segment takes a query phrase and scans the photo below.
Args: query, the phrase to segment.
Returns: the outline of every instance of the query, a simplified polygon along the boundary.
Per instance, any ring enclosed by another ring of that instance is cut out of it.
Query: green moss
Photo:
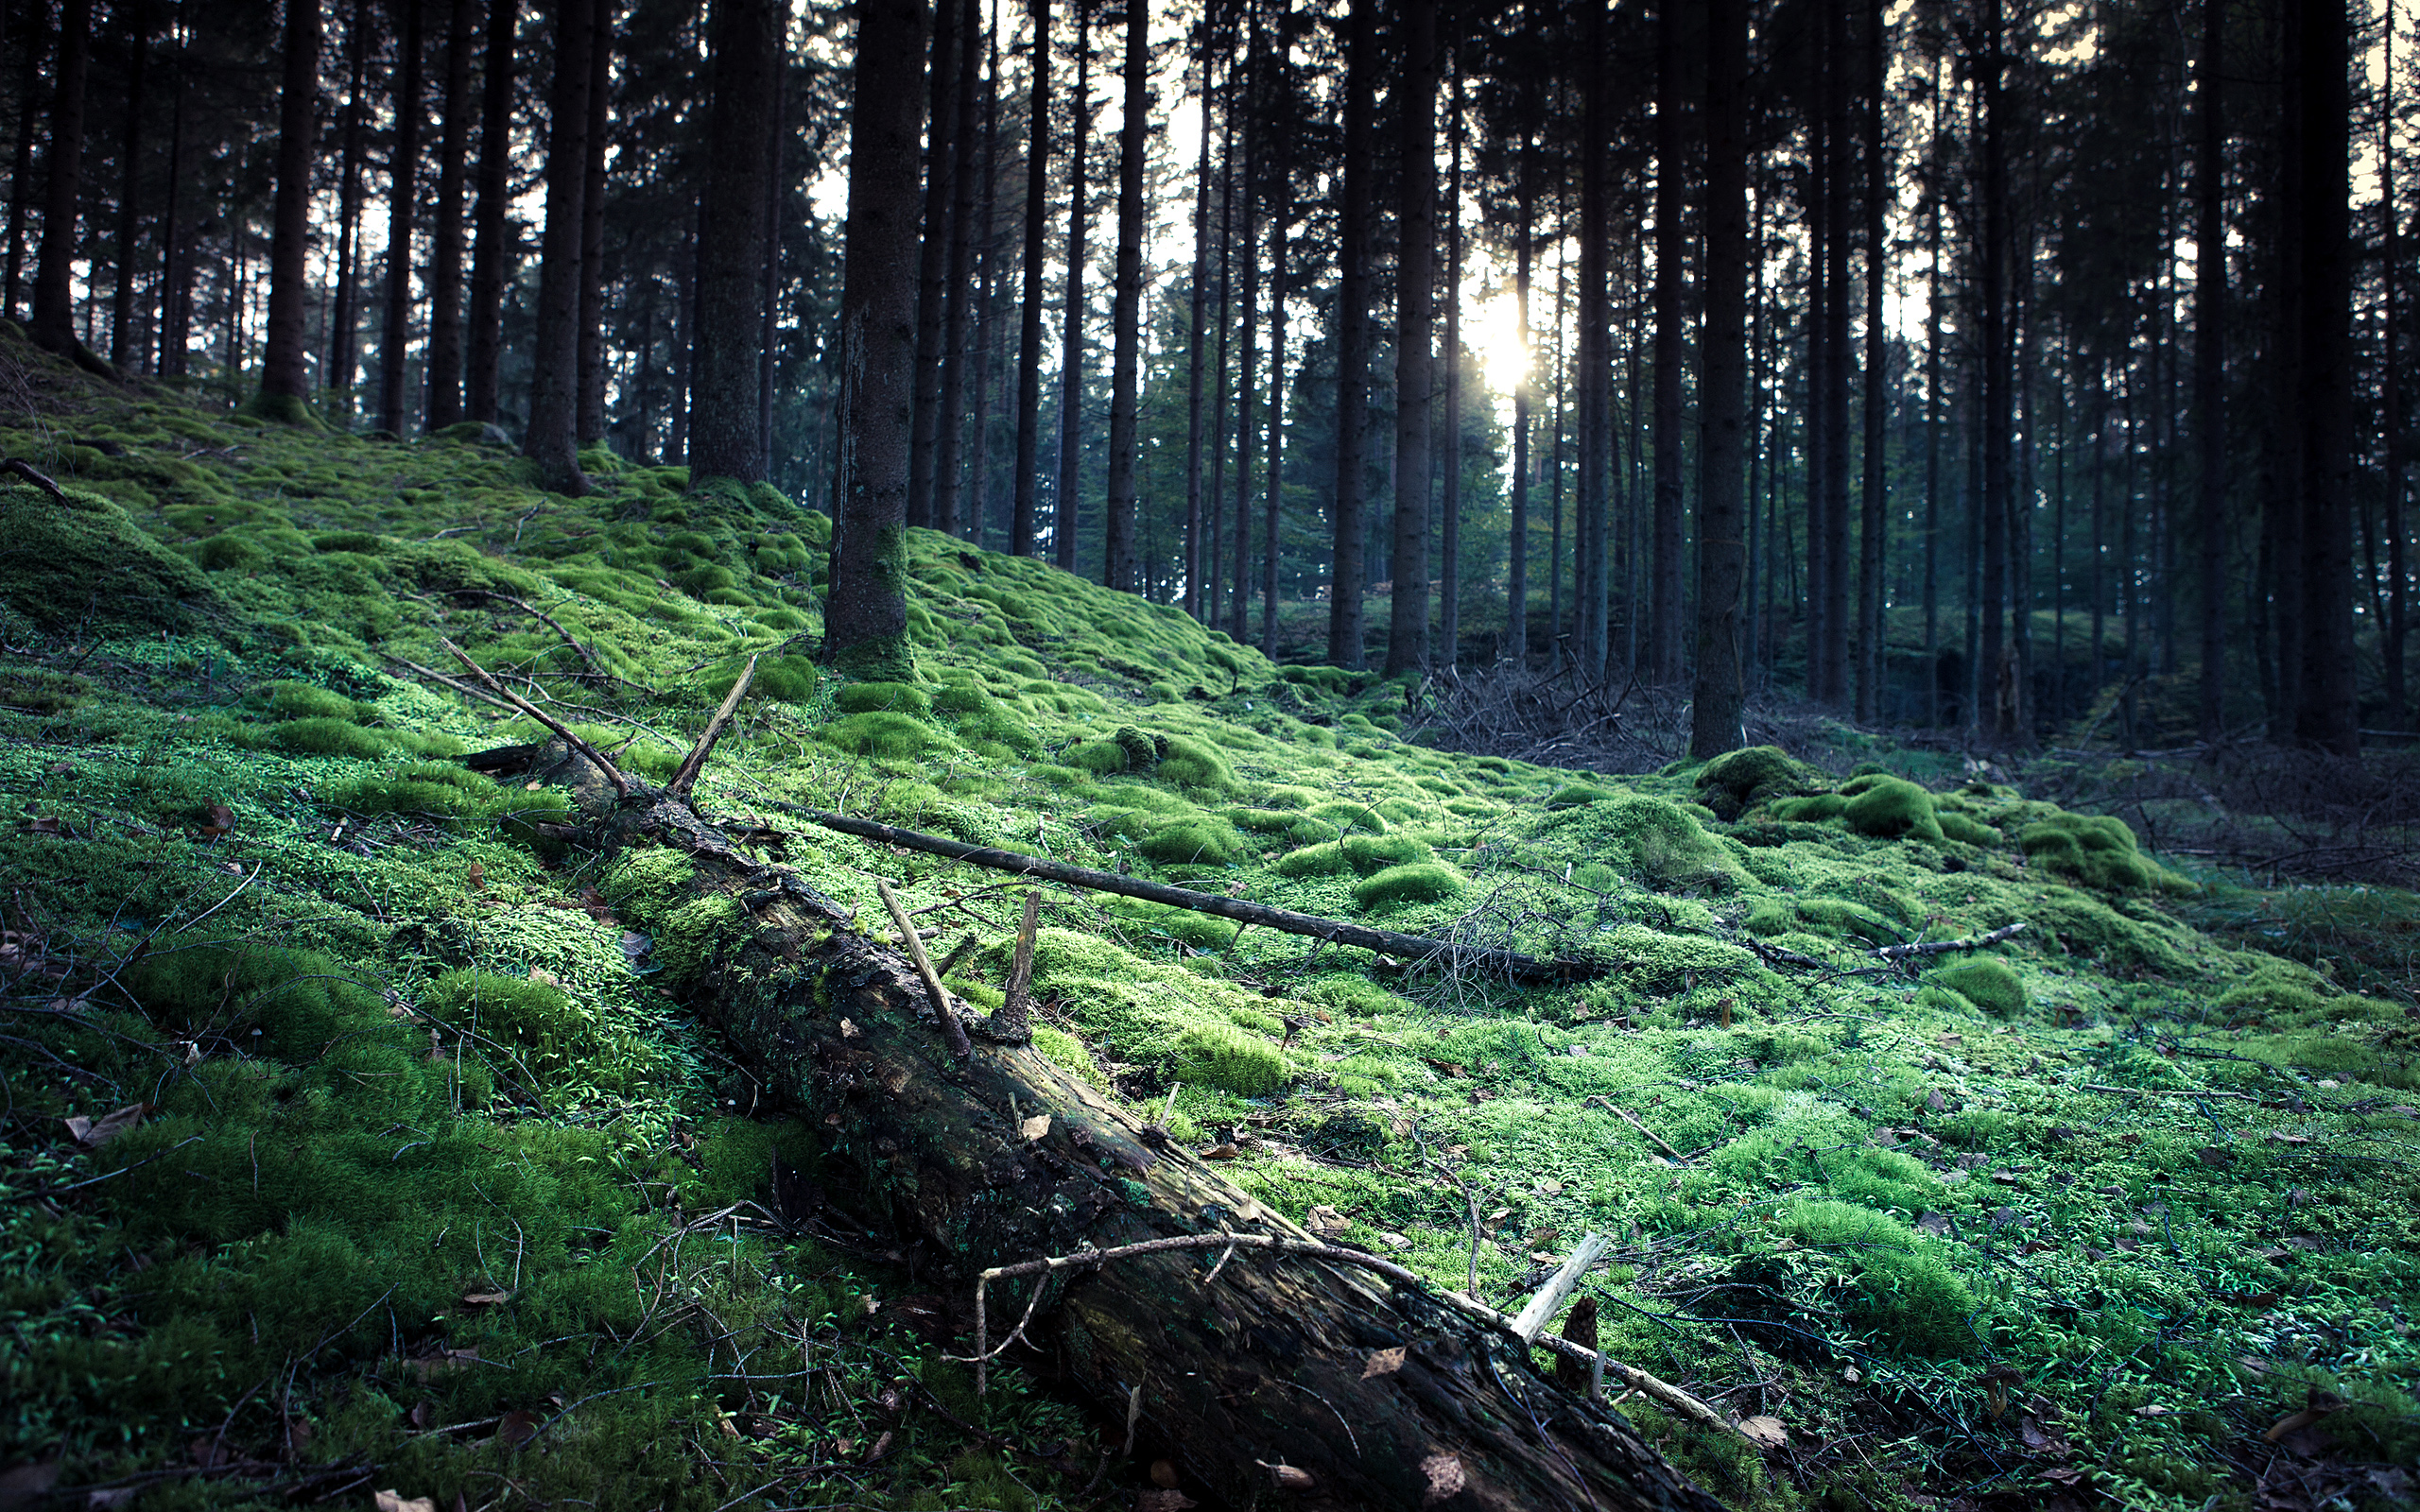
[[[165,548],[140,528],[119,505],[96,493],[71,488],[56,501],[41,489],[13,482],[0,489],[0,518],[8,521],[8,547],[0,557],[0,604],[45,631],[79,625],[95,628],[176,629],[193,623],[199,613],[216,606],[216,593],[191,561]]]
[[[1936,819],[1931,795],[1916,784],[1894,777],[1858,779],[1842,790],[1849,799],[1841,814],[1851,831],[1882,838],[1910,838],[1939,843],[1944,833]]]
[[[1978,954],[1935,968],[1925,975],[1926,983],[1948,988],[1983,1010],[2005,1017],[2022,1012],[2028,999],[2021,978],[2005,962],[1994,956]]]
[[[1852,1325],[1867,1331],[1891,1352],[1930,1357],[1962,1356],[1978,1346],[1966,1324],[1978,1304],[1970,1286],[1952,1270],[1937,1243],[1919,1238],[1906,1225],[1883,1213],[1846,1202],[1796,1200],[1789,1204],[1775,1220],[1774,1228],[1806,1246],[1831,1252],[1841,1263],[1847,1277],[1838,1299]]]
[[[1774,746],[1741,748],[1714,758],[1698,772],[1694,783],[1715,813],[1725,819],[1735,819],[1746,807],[1821,785],[1822,775]]]
[[[1251,1097],[1268,1096],[1281,1091],[1288,1075],[1285,1060],[1275,1047],[1229,1024],[1210,1022],[1188,1026],[1180,1036],[1176,1049],[1175,1073],[1183,1080]]]
[[[1351,868],[1340,842],[1330,841],[1305,847],[1288,852],[1274,863],[1272,869],[1281,877],[1303,878],[1341,873]]]
[[[1136,848],[1144,856],[1167,866],[1230,866],[1241,860],[1245,852],[1244,842],[1230,824],[1205,816],[1197,816],[1164,821],[1149,828]]]
[[[1307,811],[1307,816],[1331,826],[1341,834],[1357,831],[1374,835],[1383,835],[1389,832],[1390,824],[1374,808],[1362,803],[1331,801],[1313,804]]]
[[[921,689],[902,682],[871,681],[846,684],[835,689],[834,706],[847,714],[889,711],[921,718],[932,713],[934,706],[931,697]]]
[[[1436,854],[1430,846],[1412,836],[1398,833],[1380,836],[1357,834],[1348,836],[1340,844],[1342,858],[1353,870],[1367,876],[1391,868],[1433,860]]]
[[[1464,886],[1463,879],[1451,868],[1440,863],[1430,862],[1391,867],[1360,881],[1352,890],[1357,906],[1367,912],[1410,903],[1434,902],[1457,896]]]
[[[2158,888],[2190,892],[2191,885],[2140,853],[2135,834],[2123,821],[2110,816],[2060,813],[2023,827],[2016,839],[2031,866],[2102,892],[2124,893]]]
[[[1662,890],[1727,886],[1741,875],[1737,862],[1690,814],[1661,799],[1633,793],[1551,814],[1538,828],[1539,834],[1615,866],[1643,885]]]
[[[1936,804],[1935,817],[1943,835],[1952,841],[1986,848],[1995,848],[2000,845],[2004,838],[1998,830],[1962,813],[1941,807]]]
[[[381,732],[361,728],[346,719],[327,716],[316,716],[286,721],[268,728],[263,733],[267,742],[276,748],[296,754],[375,758],[385,754],[393,743]]]
[[[939,732],[910,714],[885,710],[856,713],[836,720],[821,730],[819,738],[825,743],[853,753],[884,757],[911,757],[942,740]]]

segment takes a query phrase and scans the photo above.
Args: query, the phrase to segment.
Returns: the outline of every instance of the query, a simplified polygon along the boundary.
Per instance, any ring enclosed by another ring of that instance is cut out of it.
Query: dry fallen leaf
[[[87,1148],[96,1149],[138,1125],[147,1106],[139,1103],[124,1106],[95,1121],[79,1115],[63,1120],[72,1138],[79,1144]]]
[[[1392,1374],[1399,1370],[1405,1363],[1407,1349],[1403,1345],[1373,1352],[1367,1359],[1361,1379],[1365,1379]]]
[[[1341,1234],[1349,1229],[1350,1222],[1334,1206],[1322,1204],[1313,1206],[1306,1214],[1304,1226],[1316,1236],[1326,1238]]]
[[[1421,1469],[1426,1482],[1424,1505],[1433,1505],[1460,1494],[1467,1485],[1466,1473],[1458,1457],[1448,1452],[1426,1456],[1421,1463]]]
[[[1309,1472],[1299,1468],[1285,1464],[1269,1466],[1275,1486],[1281,1490],[1305,1491],[1312,1489],[1316,1485],[1316,1479]]]
[[[504,1291],[466,1293],[461,1299],[464,1305],[475,1307],[500,1305],[510,1300],[513,1294]]]
[[[1379,1242],[1388,1248],[1402,1249],[1409,1247],[1412,1242],[1409,1237],[1396,1232],[1390,1231],[1379,1234]]]
[[[865,1457],[869,1463],[879,1461],[888,1453],[895,1439],[894,1432],[885,1430],[877,1437]]]
[[[1154,1485],[1163,1488],[1175,1488],[1177,1485],[1177,1473],[1172,1462],[1163,1458],[1154,1461],[1150,1468],[1149,1475]]]
[[[495,1435],[496,1441],[511,1447],[518,1447],[535,1437],[539,1425],[536,1414],[524,1410],[513,1410],[501,1415]]]
[[[1048,1133],[1052,1123],[1050,1115],[1041,1114],[1022,1119],[1019,1125],[1021,1137],[1028,1142],[1039,1141]]]
[[[476,860],[472,860],[467,869],[467,879],[471,887],[475,889],[484,888],[485,871],[482,864]]]
[[[1776,1450],[1788,1447],[1789,1437],[1786,1428],[1778,1418],[1771,1416],[1753,1416],[1740,1420],[1738,1427],[1741,1434],[1763,1450]]]
[[[1236,1159],[1237,1155],[1236,1146],[1231,1143],[1222,1143],[1201,1152],[1201,1159],[1217,1160],[1228,1160]]]
[[[373,1512],[436,1512],[434,1498],[405,1498],[392,1488],[373,1491]]]

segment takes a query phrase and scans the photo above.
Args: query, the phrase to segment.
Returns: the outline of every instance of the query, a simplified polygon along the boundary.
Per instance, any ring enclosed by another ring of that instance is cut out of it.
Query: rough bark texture
[[[1687,175],[1682,126],[1682,21],[1678,0],[1659,0],[1656,14],[1657,94],[1654,129],[1656,154],[1653,368],[1651,404],[1652,492],[1648,680],[1658,686],[1677,687],[1684,674],[1684,466],[1682,367],[1688,318],[1683,300],[1685,180]]]
[[[1390,677],[1425,668],[1427,659],[1428,607],[1427,581],[1428,496],[1435,199],[1434,123],[1437,75],[1436,0],[1409,0],[1402,12],[1404,55],[1399,124],[1395,487],[1391,570],[1390,640],[1384,670]]]
[[[75,252],[85,115],[85,82],[89,60],[92,0],[64,0],[60,12],[58,57],[52,93],[43,228],[34,284],[29,335],[37,346],[54,352],[97,362],[85,352],[74,331],[72,268]]]
[[[577,343],[579,376],[576,436],[582,448],[601,442],[605,438],[604,248],[607,137],[610,115],[614,0],[595,0],[588,104],[587,155],[583,176],[579,331]]]
[[[1365,662],[1366,524],[1365,513],[1370,322],[1369,226],[1376,164],[1373,137],[1376,68],[1374,13],[1378,0],[1352,0],[1347,20],[1339,273],[1336,475],[1328,661],[1340,667],[1360,668]]]
[[[1578,472],[1573,528],[1573,645],[1583,685],[1608,676],[1609,625],[1610,449],[1613,441],[1608,290],[1608,95],[1612,87],[1605,65],[1604,8],[1591,6],[1582,24],[1583,54],[1589,63],[1582,80],[1583,132],[1580,211],[1575,372],[1572,382]]]
[[[2002,0],[1986,0],[1982,97],[1984,145],[1979,292],[1980,302],[1980,384],[1982,443],[1981,630],[1978,690],[1995,711],[1985,724],[1991,733],[2001,740],[2015,738],[2013,690],[2002,686],[2006,627],[2012,448],[2008,326],[2006,310],[2008,197],[2004,137]]]
[[[1173,1464],[1181,1486],[1235,1506],[1265,1501],[1280,1464],[1310,1475],[1306,1505],[1372,1508],[1528,1508],[1560,1506],[1717,1512],[1720,1504],[1685,1482],[1621,1418],[1558,1387],[1533,1367],[1528,1349],[1417,1290],[1311,1257],[1239,1254],[1205,1287],[1217,1249],[1148,1255],[1050,1279],[1036,1363],[1116,1418],[1134,1412],[1136,1452]],[[982,1267],[1167,1237],[1231,1231],[1309,1237],[1027,1045],[982,1043],[963,1061],[946,1050],[927,987],[896,954],[850,931],[846,915],[783,868],[752,865],[685,806],[648,793],[621,803],[584,763],[573,778],[612,847],[659,845],[685,853],[695,871],[662,905],[736,900],[745,920],[683,973],[676,989],[726,1035],[766,1089],[824,1137],[823,1176],[852,1205],[965,1282]],[[912,194],[900,227],[897,302],[912,356]],[[1024,1302],[1027,1283],[1003,1282],[990,1299],[1002,1312]],[[1399,1368],[1370,1370],[1374,1353],[1402,1348]],[[1038,1139],[1020,1122],[1036,1111],[1049,1116]]]
[[[12,165],[8,239],[5,259],[5,296],[0,298],[0,317],[14,318],[18,311],[28,218],[34,191],[33,146],[43,112],[40,108],[48,43],[49,6],[41,3],[33,7],[17,42],[25,61],[19,90],[19,123]]]
[[[1253,9],[1243,95],[1245,106],[1243,162],[1238,187],[1241,200],[1240,269],[1231,266],[1231,275],[1240,271],[1243,288],[1237,367],[1237,467],[1234,501],[1234,537],[1227,631],[1238,643],[1246,640],[1250,550],[1249,505],[1254,451],[1254,407],[1259,276],[1258,261],[1253,255],[1257,203],[1255,173],[1263,131],[1254,105],[1258,87],[1260,34],[1257,8]]]
[[[981,295],[972,278],[977,203],[977,87],[981,74],[977,43],[983,32],[976,0],[962,0],[959,26],[960,41],[954,112],[956,143],[946,279],[950,294],[943,325],[941,412],[937,428],[932,493],[933,527],[950,535],[960,534],[964,419],[975,355],[969,349],[973,309]]]
[[[2355,509],[2352,323],[2353,253],[2349,210],[2350,25],[2345,0],[2299,0],[2288,9],[2290,71],[2296,77],[2289,96],[2299,127],[2288,172],[2302,180],[2304,214],[2287,225],[2302,245],[2302,283],[2298,309],[2302,431],[2297,460],[2301,502],[2300,664],[2293,730],[2296,743],[2349,757],[2360,747],[2352,523]]]
[[[1062,339],[1059,456],[1054,490],[1053,561],[1063,570],[1075,570],[1081,475],[1083,341],[1087,214],[1086,157],[1091,120],[1089,91],[1089,0],[1074,0],[1075,43],[1078,64],[1070,127],[1069,202]]]
[[[1531,413],[1535,366],[1533,356],[1514,386],[1512,442],[1512,463],[1509,485],[1510,502],[1507,629],[1500,655],[1518,666],[1527,664],[1529,635],[1528,610]],[[1515,187],[1516,206],[1515,289],[1519,329],[1525,347],[1536,340],[1530,315],[1534,238],[1534,170],[1532,139],[1530,121],[1525,115]]]
[[[316,143],[316,107],[321,31],[319,0],[288,0],[284,61],[271,261],[270,296],[261,390],[261,408],[280,410],[275,419],[301,420],[308,390],[305,318],[309,296],[306,280],[311,171]]]
[[[1745,0],[1709,0],[1705,7],[1706,52],[1705,286],[1700,404],[1702,418],[1698,613],[1691,754],[1707,758],[1743,745],[1744,676],[1740,601],[1747,562],[1741,538],[1746,511],[1744,388],[1748,356],[1745,303],[1750,244],[1746,199],[1747,156],[1741,96],[1748,44]]]
[[[956,112],[960,7],[952,0],[939,0],[932,15],[929,65],[925,78],[929,106],[929,129],[925,137],[922,238],[920,256],[908,524],[931,526],[936,447],[942,409],[945,310],[959,293],[947,283],[947,264],[957,146]]]
[[[523,452],[534,460],[547,488],[578,496],[590,491],[577,456],[577,416],[579,250],[586,163],[587,104],[594,13],[590,0],[555,0],[555,70],[549,115],[545,218],[542,243],[531,408]]]
[[[1888,251],[1885,222],[1889,171],[1884,108],[1889,30],[1882,0],[1868,0],[1867,156],[1864,204],[1865,233],[1864,399],[1858,572],[1856,697],[1858,717],[1871,725],[1881,720],[1888,667],[1884,615],[1886,592],[1886,483],[1885,423],[1889,413],[1884,304]]]
[[[1104,539],[1103,582],[1109,587],[1132,593],[1138,587],[1137,531],[1138,410],[1142,339],[1141,316],[1144,224],[1143,197],[1145,160],[1149,145],[1149,9],[1143,0],[1127,0],[1118,198],[1118,240],[1114,276],[1112,387]]]
[[[1197,62],[1201,94],[1201,135],[1197,155],[1193,254],[1187,336],[1187,441],[1184,526],[1183,608],[1197,620],[1202,616],[1202,524],[1205,326],[1210,259],[1208,236],[1212,143],[1210,24],[1206,16],[1198,23]]]
[[[1045,290],[1045,253],[1048,209],[1049,108],[1051,69],[1049,0],[1031,0],[1032,48],[1023,236],[1022,293],[1019,327],[1015,456],[1009,548],[1014,556],[1033,557],[1036,544],[1036,482],[1040,459],[1039,413]]]
[[[720,476],[756,483],[766,475],[756,421],[761,284],[767,225],[765,187],[770,143],[769,120],[778,49],[771,0],[717,0],[714,16],[715,91],[710,126],[712,155],[701,213],[694,385],[690,409],[689,455],[693,481]]]
[[[509,221],[511,105],[514,88],[512,60],[520,0],[490,0],[483,66],[485,71],[474,260],[471,281],[465,402],[467,418],[493,421],[498,415],[502,300],[513,237]]]
[[[843,285],[838,339],[841,387],[832,590],[826,610],[826,657],[841,667],[895,675],[906,670],[905,534],[916,320],[917,146],[922,118],[921,73],[925,12],[922,0],[861,0],[852,105],[848,209],[843,235]]]
[[[128,55],[127,100],[120,151],[121,188],[119,196],[110,361],[123,370],[142,367],[142,349],[137,345],[134,298],[140,261],[139,232],[141,213],[142,124],[148,104],[146,84],[154,12],[150,0],[135,0],[128,11]],[[316,24],[317,6],[310,7]]]
[[[1449,670],[1458,664],[1461,632],[1462,413],[1461,401],[1464,360],[1461,325],[1463,257],[1461,206],[1462,188],[1462,90],[1458,73],[1452,92],[1446,226],[1447,261],[1444,331],[1443,439],[1440,462],[1439,510],[1441,517],[1439,554],[1440,598],[1436,652],[1439,662]]]
[[[471,60],[474,33],[473,0],[450,0],[430,281],[430,318],[426,368],[428,430],[439,431],[462,420],[464,223],[462,215],[472,112]]]
[[[1269,223],[1268,253],[1270,354],[1264,501],[1260,568],[1262,600],[1259,647],[1274,660],[1282,502],[1284,485],[1287,355],[1287,297],[1289,291],[1289,232],[1293,211],[1288,138],[1274,134],[1268,168]],[[1272,101],[1283,99],[1286,56],[1281,26],[1277,51],[1270,61]]]
[[[389,159],[389,227],[385,265],[386,308],[379,355],[380,391],[379,427],[394,435],[403,436],[412,411],[406,377],[411,330],[414,235],[416,216],[420,132],[422,124],[423,43],[424,0],[397,0],[397,37],[402,67],[394,100],[395,123]]]

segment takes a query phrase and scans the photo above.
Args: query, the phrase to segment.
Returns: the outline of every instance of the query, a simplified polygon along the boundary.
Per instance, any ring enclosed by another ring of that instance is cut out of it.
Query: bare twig
[[[992,1017],[990,1028],[995,1038],[1020,1042],[1030,1039],[1029,994],[1033,953],[1038,926],[1040,894],[1029,888],[1025,895],[1022,919],[1014,949],[1011,972],[1001,1005]]]
[[[758,662],[756,655],[751,655],[745,666],[713,716],[705,731],[676,771],[666,791],[673,797],[685,797],[693,786],[713,748],[724,732],[752,679]]]
[[[2026,928],[2024,921],[2019,920],[1982,935],[1944,941],[1922,941],[1880,947],[1870,953],[1876,958],[1893,963],[1908,958],[1980,950],[2012,938]]]
[[[0,471],[19,477],[42,489],[55,499],[64,501],[66,497],[63,490],[56,482],[23,460],[11,458],[0,464]]]
[[[1591,1233],[1585,1237],[1550,1280],[1523,1308],[1511,1323],[1512,1332],[1526,1343],[1532,1342],[1589,1269],[1610,1246],[1610,1238],[1600,1233]]]
[[[631,782],[597,748],[559,721],[512,693],[449,640],[441,636],[439,642],[467,668],[508,704],[550,730],[595,765],[623,798],[632,796]]]
[[[922,940],[887,880],[876,878],[877,891],[898,928],[902,940],[928,990],[946,1042],[954,1054],[962,1059],[972,1057],[973,1046],[951,1004],[950,999],[923,947]]]
[[[1605,1097],[1592,1095],[1584,1100],[1583,1106],[1599,1106],[1620,1117],[1678,1164],[1687,1159],[1646,1125],[1635,1116]]]

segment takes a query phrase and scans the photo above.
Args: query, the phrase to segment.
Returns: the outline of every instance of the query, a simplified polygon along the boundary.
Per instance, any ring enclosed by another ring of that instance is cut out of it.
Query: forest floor
[[[261,425],[157,393],[101,389],[0,332],[0,449],[67,488],[0,487],[0,1505],[265,1505],[372,1495],[460,1507],[1128,1507],[1152,1469],[1115,1457],[1121,1429],[1053,1395],[1038,1356],[978,1403],[960,1353],[961,1291],[848,1216],[804,1203],[819,1147],[658,985],[712,944],[712,918],[642,936],[543,828],[563,799],[477,775],[459,758],[537,733],[443,687],[449,643],[659,781],[752,654],[758,678],[700,788],[700,808],[870,921],[892,881],[970,1001],[997,1002],[1018,900],[994,875],[831,835],[794,816],[825,808],[1388,927],[1610,962],[1599,981],[1545,990],[1409,972],[1194,914],[1063,891],[1048,896],[1034,974],[1045,1051],[1169,1124],[1286,1216],[1507,1306],[1591,1231],[1615,1241],[1589,1282],[1606,1348],[1755,1424],[1769,1448],[1621,1404],[1675,1461],[1733,1506],[2241,1508],[2408,1505],[2420,1445],[2420,1081],[2414,895],[2175,840],[2216,777],[2078,757],[2020,771],[1824,723],[1777,748],[1614,777],[1422,745],[1420,689],[1266,659],[1168,610],[925,532],[910,532],[915,684],[837,682],[808,661],[826,523],[763,489],[687,493],[684,474],[591,455],[596,497],[555,497],[472,431],[407,445]],[[2230,832],[2343,824],[2270,807]],[[2008,930],[1983,948],[1880,954]]]

